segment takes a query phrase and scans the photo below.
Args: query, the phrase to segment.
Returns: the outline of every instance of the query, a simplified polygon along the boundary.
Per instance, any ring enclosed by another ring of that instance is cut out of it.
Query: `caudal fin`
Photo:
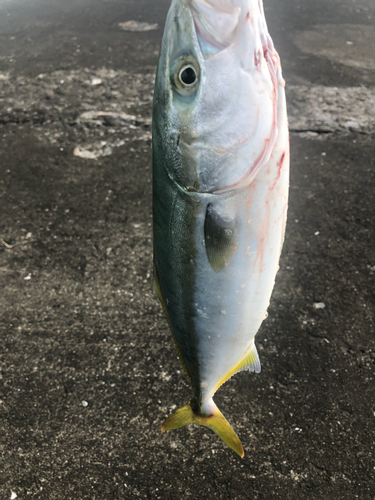
[[[193,399],[186,405],[180,408],[166,419],[162,426],[162,431],[171,430],[179,428],[189,424],[197,424],[206,426],[213,430],[225,443],[239,455],[242,457],[244,456],[244,449],[238,437],[228,422],[217,407],[215,404],[214,407],[213,414],[209,416],[203,416],[198,413],[198,406],[195,400]]]

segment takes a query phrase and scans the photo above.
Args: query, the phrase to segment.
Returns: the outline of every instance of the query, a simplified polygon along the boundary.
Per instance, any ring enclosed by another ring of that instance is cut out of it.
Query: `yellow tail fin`
[[[199,410],[195,398],[186,405],[178,410],[167,418],[163,424],[162,431],[171,430],[179,428],[189,424],[197,424],[206,426],[213,430],[225,443],[239,455],[242,457],[244,456],[244,449],[238,437],[228,422],[216,406],[214,408],[213,414],[209,416],[203,416],[198,413]]]

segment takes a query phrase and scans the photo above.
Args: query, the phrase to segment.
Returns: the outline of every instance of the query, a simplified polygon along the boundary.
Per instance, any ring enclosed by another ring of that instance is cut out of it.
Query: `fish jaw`
[[[206,58],[207,58],[226,47],[234,40],[239,20],[241,9],[229,3],[223,6],[223,2],[214,2],[198,0],[191,0],[189,3],[191,7],[196,28],[202,51]]]
[[[268,33],[261,2],[250,0],[236,3],[232,14],[225,11],[224,15],[234,15],[235,36],[221,39],[221,45],[213,49],[202,35],[196,12],[204,4],[191,0],[174,0],[167,19],[155,89],[154,109],[159,117],[155,124],[164,140],[167,153],[173,157],[166,164],[168,174],[183,188],[204,193],[221,193],[248,186],[268,160],[277,137],[276,115],[279,59]],[[193,57],[200,68],[200,83],[196,93],[188,97],[179,95],[171,82],[171,76],[177,60],[185,56]],[[229,2],[212,2],[203,7],[216,17],[217,12],[212,6],[217,4],[226,8]],[[206,24],[210,21],[206,12]]]
[[[241,61],[245,61],[253,45],[258,43],[257,37],[262,37],[262,42],[264,42],[267,29],[262,3],[257,0],[189,0],[189,4],[193,14],[196,30],[201,46],[202,52],[207,59],[218,51],[232,44],[236,45],[238,51],[237,55],[241,57]]]

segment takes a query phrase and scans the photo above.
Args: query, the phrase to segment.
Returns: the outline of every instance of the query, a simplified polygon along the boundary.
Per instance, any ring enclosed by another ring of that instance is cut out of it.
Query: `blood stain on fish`
[[[278,163],[277,164],[278,170],[277,175],[274,182],[270,188],[272,191],[280,178],[281,174],[281,170],[285,159],[286,153],[284,152],[281,157]]]

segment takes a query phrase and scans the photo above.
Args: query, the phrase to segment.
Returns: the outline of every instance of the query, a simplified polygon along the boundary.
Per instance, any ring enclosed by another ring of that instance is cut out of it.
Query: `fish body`
[[[153,119],[153,184],[154,288],[161,302],[170,326],[181,362],[192,384],[194,397],[190,403],[170,416],[163,425],[163,431],[191,423],[203,424],[213,429],[230,446],[243,457],[243,448],[238,438],[213,401],[213,394],[227,379],[240,370],[260,371],[260,363],[254,342],[254,338],[266,314],[275,280],[284,237],[288,198],[289,174],[289,141],[284,86],[279,58],[268,33],[261,0],[173,0],[166,23],[155,84]]]

